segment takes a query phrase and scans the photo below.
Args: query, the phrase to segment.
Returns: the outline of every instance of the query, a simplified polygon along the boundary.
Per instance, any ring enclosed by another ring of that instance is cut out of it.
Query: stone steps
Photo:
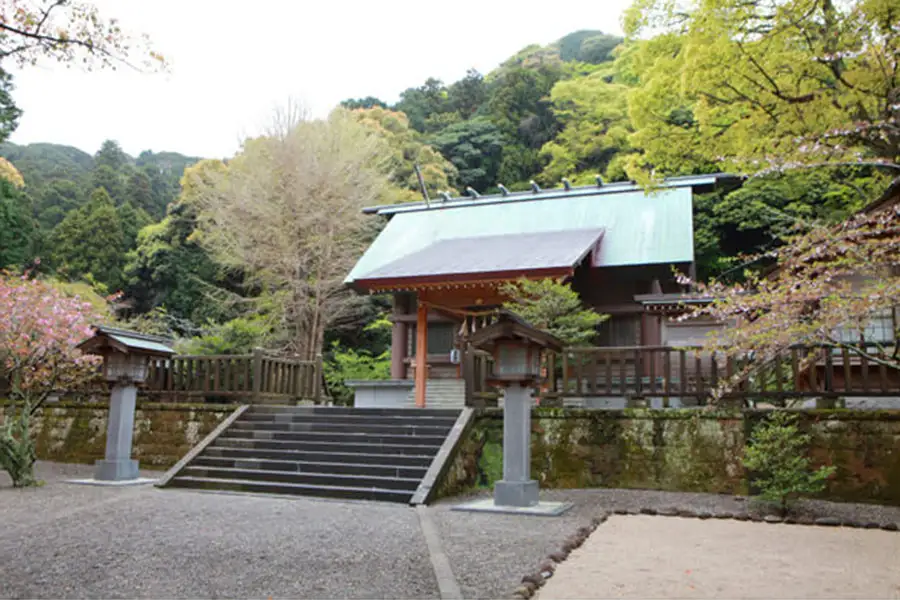
[[[420,480],[425,474],[428,466],[388,466],[359,463],[323,462],[316,462],[293,460],[282,460],[267,458],[253,458],[247,457],[221,458],[208,456],[200,457],[192,463],[192,466],[211,468],[223,468],[256,469],[270,471],[292,471],[304,473],[314,473],[360,475],[370,475],[382,477],[416,478]]]
[[[389,501],[407,503],[412,496],[411,492],[387,489],[325,486],[321,485],[309,485],[290,483],[233,479],[222,479],[185,476],[173,479],[169,486],[174,487],[209,490],[311,496],[343,499]]]
[[[169,480],[168,487],[316,496],[336,498],[409,502],[425,476],[461,411],[446,409],[392,409],[382,408],[254,406],[243,413]]]

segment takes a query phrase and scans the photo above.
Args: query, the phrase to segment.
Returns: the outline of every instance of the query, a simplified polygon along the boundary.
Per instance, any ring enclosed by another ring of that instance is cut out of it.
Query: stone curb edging
[[[809,517],[780,517],[773,515],[761,515],[742,513],[697,511],[689,509],[677,509],[672,507],[659,509],[651,508],[629,509],[617,509],[594,518],[589,526],[579,527],[574,534],[566,538],[559,550],[548,555],[535,572],[524,576],[520,585],[516,588],[511,597],[515,600],[529,599],[554,574],[557,565],[565,561],[573,550],[581,546],[584,542],[610,515],[640,515],[708,519],[728,519],[742,521],[763,522],[773,524],[785,524],[808,525],[827,527],[842,527],[862,529],[878,529],[891,532],[900,532],[900,524],[892,522],[861,521],[824,517],[814,519]]]
[[[548,555],[535,572],[524,576],[521,583],[512,594],[512,598],[516,600],[528,599],[552,576],[556,569],[556,565],[566,560],[571,552],[582,545],[585,541],[608,517],[608,513],[602,513],[601,515],[592,519],[590,525],[579,527],[575,533],[566,538],[559,550]]]

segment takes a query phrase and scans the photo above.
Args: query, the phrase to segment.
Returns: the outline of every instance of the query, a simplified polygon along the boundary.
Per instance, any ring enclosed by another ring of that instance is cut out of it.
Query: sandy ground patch
[[[900,533],[884,531],[716,520],[645,516],[613,516],[596,530],[582,547],[573,552],[537,595],[538,599],[667,598],[900,598]]]

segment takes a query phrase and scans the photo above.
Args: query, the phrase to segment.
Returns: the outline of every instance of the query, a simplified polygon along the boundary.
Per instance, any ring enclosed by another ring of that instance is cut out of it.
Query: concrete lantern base
[[[458,511],[535,516],[558,516],[563,514],[574,505],[570,502],[539,502],[530,506],[508,506],[496,504],[493,499],[487,498],[473,501],[452,507],[451,510]]]
[[[76,479],[66,480],[65,482],[70,484],[85,485],[108,487],[123,487],[154,484],[159,480],[154,478],[137,478],[135,479],[113,481],[93,479]]]
[[[105,460],[97,460],[95,463],[95,479],[103,481],[121,481],[137,479],[139,475],[139,467],[138,460],[129,459]]]
[[[537,481],[533,480],[521,481],[506,481],[502,480],[496,482],[494,488],[494,503],[498,505],[517,507],[529,507],[539,504],[539,487]]]

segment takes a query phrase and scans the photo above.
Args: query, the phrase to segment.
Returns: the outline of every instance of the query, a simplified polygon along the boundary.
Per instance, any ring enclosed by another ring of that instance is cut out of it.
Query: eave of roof
[[[525,277],[530,279],[563,278],[572,276],[574,272],[574,267],[556,267],[548,268],[512,271],[499,271],[446,275],[429,275],[406,277],[370,279],[364,278],[353,281],[350,286],[359,291],[384,292],[412,291],[430,289],[452,289],[496,286]]]

